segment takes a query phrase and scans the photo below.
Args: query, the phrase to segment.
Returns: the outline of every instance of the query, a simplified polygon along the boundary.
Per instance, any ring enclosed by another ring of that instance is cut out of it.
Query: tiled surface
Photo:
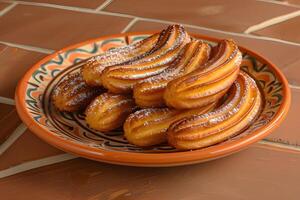
[[[299,72],[300,60],[296,60],[296,61],[283,70],[284,74],[287,76],[290,83],[296,86],[300,86],[300,76]]]
[[[7,27],[0,32],[0,40],[7,42],[11,42],[51,49],[59,49],[72,44],[108,34],[120,32],[128,23],[131,19],[113,16],[86,13],[52,8],[23,5],[18,5],[9,12],[0,18],[0,27]],[[11,24],[15,24],[12,27]]]
[[[15,107],[11,105],[8,105],[0,103],[0,128],[1,126],[0,133],[0,146],[8,137],[18,126],[21,122],[17,114]],[[1,157],[0,159],[1,161]]]
[[[242,32],[251,26],[271,18],[297,10],[296,8],[283,6],[264,2],[250,1],[245,2],[238,0],[204,0],[200,1],[196,0],[176,0],[171,3],[167,0],[154,0],[150,1],[128,0],[114,0],[109,6],[105,8],[105,10],[139,16],[140,17],[155,18],[165,20],[173,21],[218,29],[238,32]],[[256,14],[253,13],[260,13]]]
[[[286,2],[291,3],[289,4],[300,5],[300,1],[298,0],[288,0],[284,2]]]
[[[181,200],[195,200],[202,199],[217,200],[221,199],[226,200],[250,200],[255,199],[268,200],[266,199],[279,200],[285,199],[292,200],[299,200],[299,188],[298,181],[300,178],[299,167],[300,169],[300,154],[291,153],[256,147],[254,147],[235,155],[215,161],[201,164],[182,167],[162,168],[139,168],[108,165],[82,159],[77,159],[59,164],[41,168],[0,180],[0,191],[1,195],[7,197],[6,200],[28,200],[32,199],[47,200],[57,199],[62,200],[149,200],[157,199],[168,200],[172,199]],[[32,188],[35,188],[34,193]]]
[[[288,0],[284,5],[268,2],[249,0],[242,1],[236,0],[210,0],[162,1],[114,0],[110,1],[100,0],[76,0],[72,1],[60,0],[28,0],[13,2],[17,4],[0,17],[0,41],[10,43],[20,48],[0,44],[0,177],[8,171],[22,168],[23,172],[0,180],[1,199],[9,200],[46,199],[78,200],[124,199],[181,199],[185,200],[202,199],[287,199],[291,200],[299,199],[298,190],[300,159],[300,140],[298,116],[300,105],[300,66],[299,16],[270,26],[263,27],[249,35],[243,34],[245,30],[266,20],[273,22],[272,18],[300,10],[299,6],[290,6],[289,3],[300,5],[299,0]],[[121,32],[126,27],[126,31],[139,31],[161,29],[167,25],[160,20],[182,23],[194,26],[187,31],[222,38],[233,38],[238,44],[249,48],[263,55],[282,69],[292,86],[292,105],[286,120],[276,131],[267,138],[272,146],[255,145],[240,153],[216,161],[190,166],[170,168],[136,168],[104,164],[82,159],[77,159],[28,171],[24,164],[28,165],[40,159],[62,154],[63,152],[45,143],[27,130],[3,152],[3,144],[7,144],[7,137],[14,138],[16,134],[12,134],[21,123],[14,106],[7,104],[7,98],[13,98],[16,84],[28,68],[45,56],[48,49],[56,50],[71,44],[108,34]],[[135,23],[130,23],[134,17],[148,18],[157,22],[147,22],[140,18]],[[0,0],[0,12],[11,3],[4,3]],[[102,11],[95,11],[105,2],[109,5]],[[125,18],[124,14],[133,15]],[[260,35],[268,38],[259,39]]]
[[[26,0],[26,2],[46,3],[51,4],[57,5],[70,6],[75,7],[88,8],[93,9],[91,8],[96,8],[104,2],[106,1],[104,0],[70,0]]]
[[[299,107],[300,99],[300,90],[298,89],[291,89],[292,95],[292,100],[291,105],[288,116],[281,126],[270,135],[268,136],[268,140],[281,142],[293,145],[299,145],[300,147],[300,139],[299,135],[300,125],[299,121],[300,105]]]
[[[10,98],[14,98],[14,93],[17,83],[26,71],[33,65],[41,59],[47,55],[42,53],[37,52],[29,51],[23,49],[12,47],[7,46],[2,44],[0,44],[0,77],[1,81],[0,88],[0,96],[2,96]],[[13,71],[13,76],[12,74]]]
[[[10,5],[10,3],[8,3],[0,2],[0,11],[1,11],[6,8],[6,7]]]
[[[37,52],[29,51],[13,47],[5,46],[7,45],[0,44],[0,77],[1,81],[0,90],[0,96],[11,98],[14,98],[14,92],[18,82],[25,72],[33,65],[41,59],[47,55],[42,53]],[[12,76],[12,69],[14,74]]]
[[[28,130],[26,130],[23,135],[22,135],[14,142],[12,146],[11,146],[1,155],[0,156],[0,171],[19,164],[30,161],[40,159],[46,157],[62,154],[63,152],[47,144],[42,141]]]
[[[300,16],[278,24],[276,24],[274,25],[258,31],[254,32],[255,34],[265,36],[272,37],[276,38],[290,41],[300,43],[300,35],[298,31],[294,31],[299,27],[300,23]]]

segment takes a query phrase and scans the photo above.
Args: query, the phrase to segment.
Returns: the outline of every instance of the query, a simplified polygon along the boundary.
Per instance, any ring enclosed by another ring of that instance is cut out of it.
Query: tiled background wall
[[[299,133],[300,125],[298,116],[300,108],[300,0],[283,1],[261,0],[175,0],[171,1],[163,0],[142,1],[138,0],[50,0],[0,1],[0,151],[0,193],[4,199],[90,199],[164,199],[198,199],[202,198],[219,199],[297,199],[300,162],[300,137]],[[258,52],[279,66],[289,80],[292,93],[292,104],[288,117],[280,128],[263,141],[242,152],[226,158],[203,164],[183,167],[156,169],[113,166],[86,160],[65,153],[43,142],[28,130],[18,117],[14,105],[14,90],[18,81],[27,69],[47,54],[71,44],[113,33],[161,29],[171,23],[181,23],[191,32],[223,38],[233,38],[240,44]]]

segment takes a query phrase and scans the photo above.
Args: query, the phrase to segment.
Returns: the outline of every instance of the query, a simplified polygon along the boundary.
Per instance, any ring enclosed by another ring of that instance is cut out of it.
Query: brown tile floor
[[[298,0],[288,0],[284,1],[284,2],[296,5],[300,5],[300,1]]]
[[[7,7],[12,4],[0,1],[0,11],[7,10],[0,18],[0,40],[11,45],[0,45],[0,177],[11,170],[21,166],[23,172],[0,180],[1,199],[9,200],[46,199],[78,200],[121,199],[221,199],[299,199],[297,182],[299,178],[300,156],[298,115],[300,106],[300,53],[300,45],[298,32],[299,16],[261,29],[249,35],[243,34],[245,30],[266,20],[300,10],[300,6],[282,5],[277,3],[249,0],[241,1],[237,0],[223,1],[219,0],[201,1],[192,0],[182,1],[152,1],[114,0],[110,1],[100,0],[76,0],[72,1],[58,0],[42,0],[10,1],[17,6]],[[40,140],[28,130],[16,138],[16,134],[11,134],[21,123],[12,104],[12,100],[17,82],[29,67],[46,55],[47,49],[57,50],[67,45],[108,34],[124,31],[139,31],[165,28],[166,22],[160,20],[189,24],[189,31],[221,38],[233,38],[240,44],[256,51],[269,59],[283,70],[292,86],[292,103],[290,112],[283,125],[267,138],[271,142],[268,146],[260,144],[252,146],[247,150],[229,157],[207,163],[183,167],[167,168],[138,168],[117,166],[99,163],[83,159],[77,159],[27,171],[24,163],[29,166],[32,162],[42,158],[47,159],[51,156],[59,155],[63,153]],[[102,11],[96,11],[104,2],[109,4]],[[17,139],[4,151],[4,147],[13,139]],[[293,4],[300,4],[297,0],[287,0]],[[130,23],[134,18],[139,19],[133,23]],[[278,43],[277,38],[283,40]],[[261,35],[268,38],[259,38]],[[133,15],[129,17],[123,14]]]
[[[21,124],[21,120],[19,119],[18,115],[14,106],[0,103],[0,128],[1,126],[0,133],[0,145],[4,142],[13,131]]]
[[[291,107],[289,111],[289,113],[286,119],[281,126],[270,135],[267,138],[272,141],[277,141],[290,144],[293,145],[299,145],[300,147],[300,139],[299,135],[300,125],[298,115],[300,112],[300,105],[299,107],[300,99],[300,90],[298,89],[291,89],[292,94],[292,98]]]
[[[12,47],[1,44],[0,45],[0,77],[1,81],[0,90],[0,96],[11,98],[15,97],[14,96],[14,91],[18,81],[29,68],[39,60],[46,56],[46,54],[32,51],[28,51],[23,49]],[[14,72],[13,76],[11,75],[12,71]]]
[[[300,60],[297,60],[284,69],[283,70],[284,74],[288,77],[289,84],[290,83],[296,86],[300,86],[300,79],[299,72]]]
[[[51,49],[59,49],[77,42],[79,42],[108,34],[117,33],[121,31],[129,23],[130,18],[121,17],[97,14],[93,14],[59,9],[53,8],[33,6],[23,5],[18,5],[0,19],[0,27],[7,27],[0,32],[0,40],[15,43],[28,45]]]
[[[300,43],[300,36],[299,32],[295,31],[299,26],[300,24],[300,16],[299,16],[284,22],[259,30],[255,32],[254,33],[254,34],[266,36],[290,41]]]
[[[87,0],[89,1],[83,0],[71,0],[73,1],[67,0],[27,0],[25,1],[30,2],[45,3],[57,5],[70,6],[74,7],[87,8],[94,9],[101,5],[106,1],[104,0]]]
[[[62,154],[63,152],[47,144],[42,141],[28,130],[27,130],[1,155],[0,160],[0,171],[17,165],[28,161],[40,159],[46,157]]]
[[[12,5],[10,3],[0,2],[0,11],[1,11],[10,5]]]
[[[149,18],[155,18],[165,20],[196,25],[206,27],[237,32],[242,32],[248,28],[248,27],[277,16],[289,13],[298,9],[284,6],[257,1],[248,1],[246,2],[238,0],[204,0],[200,1],[196,0],[184,0],[186,1],[176,0],[174,1],[162,0],[142,1],[136,0],[116,0],[104,9],[107,11],[122,13]],[[260,13],[258,14],[254,14],[252,13]]]
[[[298,200],[298,181],[300,177],[299,171],[300,165],[300,154],[259,147],[254,147],[229,157],[206,163],[182,167],[162,168],[140,168],[109,165],[83,159],[78,159],[29,171],[27,172],[0,180],[0,191],[1,195],[7,197],[6,200],[24,200],[37,199],[50,200],[54,199],[65,200],[150,200],[156,199],[167,200],[173,199],[180,200],[195,200],[202,199],[217,200],[221,199],[228,200],[248,200],[257,199],[268,200],[266,199],[279,200],[285,199],[292,200]]]

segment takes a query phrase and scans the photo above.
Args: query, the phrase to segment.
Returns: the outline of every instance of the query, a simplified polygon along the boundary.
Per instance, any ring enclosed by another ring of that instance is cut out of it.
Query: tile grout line
[[[266,145],[279,148],[281,149],[285,149],[292,150],[300,152],[300,147],[295,146],[287,144],[277,143],[279,142],[274,142],[263,139],[264,140],[261,140],[257,143],[264,145]]]
[[[175,23],[179,23],[165,20],[154,19],[139,17],[131,15],[126,14],[116,13],[104,11],[97,11],[89,9],[65,6],[56,5],[44,3],[35,3],[22,1],[8,0],[4,0],[4,2],[16,2],[20,4],[25,5],[39,6],[55,8],[73,11],[83,12],[87,13],[96,14],[102,14],[106,15],[122,17],[131,18],[138,18],[143,21],[155,22],[171,24]],[[252,35],[243,33],[239,33],[227,31],[224,31],[216,29],[204,27],[193,25],[181,23],[183,25],[187,27],[205,30],[221,33],[239,36],[247,38],[251,38],[275,42],[292,45],[296,46],[300,46],[300,43],[293,42],[279,39],[261,36]]]
[[[129,22],[126,26],[121,32],[122,33],[124,33],[128,31],[139,19],[140,18],[135,17],[137,18],[135,18]]]
[[[31,2],[22,1],[14,0],[3,0],[1,1],[10,3],[15,2],[21,5],[39,6],[41,7],[54,8],[59,9],[72,11],[77,12],[87,13],[94,14],[103,14],[112,16],[116,16],[130,18],[131,18],[135,17],[130,15],[118,13],[114,13],[103,11],[97,11],[93,9],[76,7],[70,6],[66,6],[54,4],[45,3]]]
[[[1,41],[0,42],[0,43],[13,47],[15,47],[27,50],[32,51],[48,54],[50,54],[56,51],[54,51],[54,50],[42,48],[28,45],[18,44],[9,42]]]
[[[9,3],[14,2],[23,5],[28,5],[35,6],[48,7],[61,9],[75,11],[83,12],[96,13],[96,11],[91,9],[85,8],[76,7],[68,6],[59,5],[55,4],[45,3],[34,2],[30,2],[15,0],[2,0],[3,2],[7,2]]]
[[[247,34],[241,34],[240,36],[247,38],[251,38],[267,41],[277,42],[279,43],[291,45],[296,46],[300,46],[300,43],[298,43],[290,41],[282,40],[277,38],[273,38],[262,36],[253,35]],[[231,34],[233,35],[236,33]],[[230,34],[229,32],[228,34]]]
[[[62,162],[70,160],[77,158],[77,156],[65,153],[66,154],[62,154],[54,156],[44,158],[32,161],[26,162],[10,168],[0,171],[0,178],[2,178],[13,175],[33,169],[45,166]]]
[[[95,9],[95,11],[99,11],[104,9],[105,8],[110,4],[111,4],[113,0],[106,0],[106,1]]]
[[[274,38],[270,38],[262,36],[258,36],[254,35],[239,33],[224,31],[210,28],[197,26],[188,24],[182,24],[184,23],[181,24],[187,27],[201,30],[205,30],[214,32],[226,34],[248,38],[261,40],[275,42],[291,45],[296,46],[300,46],[300,43],[297,43],[283,40]],[[1,41],[0,42],[7,45],[24,49],[48,54],[55,52],[55,50],[53,50],[37,47],[26,45],[19,44]],[[141,21],[144,21],[153,22],[170,24],[174,24],[175,22],[168,21],[155,19],[142,18],[133,16],[134,18],[138,18],[140,22]],[[115,14],[112,15],[115,16]]]
[[[2,155],[16,140],[26,131],[27,127],[26,128],[25,124],[21,123],[12,133],[6,140],[5,142],[1,144],[0,149],[0,155]]]
[[[300,46],[300,43],[299,43],[288,41],[283,40],[275,38],[271,38],[262,36],[252,35],[243,33],[239,33],[226,31],[204,27],[193,25],[183,23],[179,23],[186,27],[193,28],[197,29],[210,31],[220,33],[226,34],[243,37],[248,38],[257,39],[262,40],[275,42],[292,45],[295,46]],[[139,17],[139,20],[143,21],[154,22],[170,24],[173,24],[177,22],[175,22],[169,21],[156,19],[144,18]]]
[[[0,103],[9,105],[13,105],[14,107],[15,104],[15,100],[10,98],[2,97],[0,95]]]
[[[293,89],[300,89],[300,86],[296,86],[291,84],[289,84],[289,87]]]
[[[282,2],[278,1],[274,0],[276,1],[272,0],[255,0],[257,1],[269,3],[274,4],[285,6],[289,7],[300,8],[300,6],[293,4],[291,4],[287,2]]]
[[[65,153],[66,154],[62,154],[54,156],[44,158],[32,161],[26,162],[10,168],[0,171],[0,178],[2,178],[17,174],[23,172],[45,166],[62,162],[78,158],[78,156],[73,155]],[[289,145],[283,144],[278,143],[265,140],[262,140],[257,143],[259,144],[266,145],[283,149],[293,150],[299,152],[300,148]]]
[[[100,14],[112,16],[122,17],[129,18],[135,18],[136,16],[126,14],[118,13],[110,12],[101,10],[99,11],[98,11],[94,14]]]
[[[73,155],[65,153],[66,154],[62,154],[54,156],[44,158],[32,161],[26,162],[10,168],[0,171],[0,178],[2,178],[17,174],[23,172],[45,166],[62,162],[78,158],[78,156]],[[300,151],[300,148],[289,145],[263,140],[262,140],[258,142],[259,144],[271,146],[280,148],[281,149],[285,149],[297,151],[297,152]]]
[[[271,26],[288,20],[294,18],[298,16],[300,16],[300,10],[293,12],[284,15],[278,16],[262,22],[258,24],[254,25],[251,26],[247,28],[244,32],[246,34],[248,34],[265,28]]]
[[[14,2],[13,3],[2,10],[0,12],[0,16],[2,16],[8,12],[16,6],[17,4],[18,3]]]

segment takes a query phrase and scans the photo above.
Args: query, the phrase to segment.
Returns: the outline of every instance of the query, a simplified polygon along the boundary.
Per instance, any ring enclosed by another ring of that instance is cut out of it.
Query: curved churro
[[[169,144],[179,149],[185,150],[203,148],[223,141],[239,133],[249,126],[253,122],[260,110],[262,102],[260,92],[256,85],[255,81],[248,75],[241,71],[237,79],[234,83],[231,89],[232,94],[229,101],[225,103],[219,108],[214,111],[208,113],[186,117],[175,122],[170,126],[167,132],[167,136]]]
[[[93,99],[104,91],[104,89],[102,88],[91,87],[85,83],[80,73],[78,73],[67,76],[67,78],[58,84],[54,89],[52,96],[51,96],[53,104],[61,111],[65,111],[72,112],[80,110],[85,108]]]
[[[204,63],[206,63],[209,57],[210,49],[209,45],[199,40],[195,40],[187,44],[181,51],[178,56],[170,65],[170,67],[160,74],[143,80],[134,85],[133,94],[136,104],[141,107],[160,107],[164,105],[163,94],[168,82],[176,78],[184,75],[198,68],[202,67]]]
[[[216,104],[212,104],[207,106],[190,110],[182,111],[166,108],[150,108],[141,110],[131,114],[126,120],[123,127],[124,131],[124,135],[129,142],[138,146],[146,147],[162,143],[167,140],[166,136],[166,132],[170,124],[186,116],[189,116],[197,114],[201,114],[210,111]]]
[[[81,70],[84,79],[89,85],[96,86],[102,86],[101,80],[101,76],[102,72],[106,67],[111,66],[117,65],[131,61],[137,60],[147,55],[153,51],[155,51],[155,45],[156,45],[161,34],[157,33],[141,41],[128,45],[109,50],[99,55],[93,57],[88,60],[84,65]],[[164,34],[165,30],[160,33]]]
[[[181,77],[175,79],[169,82],[165,90],[164,97],[165,102],[168,106],[173,107],[177,109],[184,109],[193,108],[205,105],[216,101],[225,94],[235,80],[239,72],[239,66],[241,62],[242,58],[241,54],[236,44],[231,40],[222,40],[219,44],[213,58],[207,62],[203,69],[197,69]]]
[[[94,129],[100,131],[110,131],[120,127],[123,123],[128,115],[134,111],[136,107],[134,103],[133,99],[122,95],[106,93],[104,93],[94,99],[87,108],[85,112],[86,116],[86,121],[89,126]]]
[[[102,83],[105,88],[114,93],[127,93],[131,92],[133,85],[139,81],[144,79],[161,73],[168,68],[170,63],[175,59],[182,48],[190,41],[190,37],[181,25],[174,25],[169,27],[166,31],[161,34],[159,40],[155,46],[156,50],[139,60],[125,64],[117,65],[106,68],[103,72],[101,78]]]

